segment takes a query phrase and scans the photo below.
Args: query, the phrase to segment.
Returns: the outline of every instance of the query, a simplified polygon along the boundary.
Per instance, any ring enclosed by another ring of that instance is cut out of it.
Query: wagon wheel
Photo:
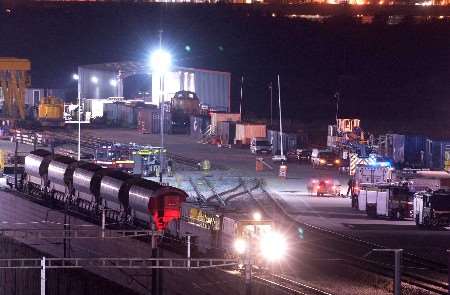
[[[431,218],[431,225],[434,229],[435,228],[439,227],[439,218],[435,217]]]

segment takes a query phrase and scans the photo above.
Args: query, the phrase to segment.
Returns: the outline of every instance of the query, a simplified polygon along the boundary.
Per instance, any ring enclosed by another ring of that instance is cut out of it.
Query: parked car
[[[303,163],[309,163],[311,162],[312,150],[306,149],[297,149],[296,154],[298,162],[299,161]]]
[[[307,185],[307,189],[309,193],[309,194],[313,195],[315,194],[318,196],[341,196],[341,186],[339,182],[340,181],[329,179],[311,179]]]
[[[255,154],[264,153],[272,153],[272,145],[266,138],[262,138],[254,137],[256,138],[252,138],[250,145],[250,151]]]
[[[340,168],[342,164],[340,159],[338,155],[333,152],[329,151],[319,151],[316,157],[312,156],[311,161],[314,168],[328,168],[326,167],[333,168]]]

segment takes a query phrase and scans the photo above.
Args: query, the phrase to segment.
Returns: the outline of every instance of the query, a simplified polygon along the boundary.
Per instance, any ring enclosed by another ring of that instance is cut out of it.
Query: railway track
[[[268,277],[260,276],[253,276],[252,278],[257,281],[269,287],[274,289],[278,289],[285,292],[289,294],[306,295],[331,295],[330,293],[323,291],[303,283],[280,276],[276,275],[272,275]]]
[[[283,217],[289,224],[293,224],[309,232],[314,235],[321,235],[320,244],[315,243],[313,247],[325,251],[339,257],[343,257],[343,261],[352,266],[368,272],[387,277],[392,278],[394,269],[392,263],[386,260],[378,261],[367,258],[373,249],[378,248],[382,249],[387,247],[382,245],[363,240],[357,237],[351,236],[295,220],[264,188],[261,182],[260,190],[265,197],[264,200],[258,198],[248,189],[248,194],[255,203],[259,206],[262,211],[273,219],[282,220],[278,217]],[[426,259],[415,254],[404,251],[402,265],[402,280],[403,282],[436,294],[448,294],[448,283],[430,277],[430,272],[437,274],[447,274],[447,267],[441,263]],[[323,239],[337,241],[346,244],[347,251],[338,251],[335,247],[331,248],[322,245],[328,244]],[[421,270],[426,272],[427,275],[419,274]],[[352,254],[348,253],[348,249],[352,249]],[[279,216],[274,216],[275,212]],[[416,273],[410,271],[414,269]]]

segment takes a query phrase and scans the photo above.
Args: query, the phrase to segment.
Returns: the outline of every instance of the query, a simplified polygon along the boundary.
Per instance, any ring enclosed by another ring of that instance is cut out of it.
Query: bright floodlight
[[[79,75],[77,74],[73,74],[72,76],[73,80],[79,80]]]
[[[279,261],[285,256],[287,248],[287,244],[285,238],[281,233],[270,231],[264,235],[260,241],[261,243],[260,248],[261,246],[261,252],[264,258],[270,261]]]
[[[112,87],[116,87],[117,85],[117,80],[113,79],[112,78],[109,82]]]
[[[96,76],[92,76],[91,78],[91,82],[95,84],[98,84],[98,80],[99,81],[97,77]]]
[[[253,215],[253,219],[256,221],[260,221],[262,218],[262,216],[260,212],[254,212]]]
[[[163,73],[168,72],[171,66],[171,54],[161,49],[158,49],[152,53],[150,63],[151,67],[154,72]]]
[[[247,248],[247,244],[245,240],[241,239],[236,239],[234,243],[234,247],[235,251],[239,254],[243,254],[246,250]]]

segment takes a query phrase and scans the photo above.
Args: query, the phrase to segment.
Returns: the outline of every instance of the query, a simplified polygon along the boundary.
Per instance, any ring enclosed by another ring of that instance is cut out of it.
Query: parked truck
[[[450,190],[439,189],[441,190],[432,191],[430,190],[416,193],[414,196],[414,216],[416,225],[420,227],[433,228],[445,227],[450,225]]]
[[[406,185],[396,184],[368,184],[361,187],[358,196],[358,209],[362,211],[366,211],[369,217],[389,217],[395,219],[413,218],[413,194]]]

